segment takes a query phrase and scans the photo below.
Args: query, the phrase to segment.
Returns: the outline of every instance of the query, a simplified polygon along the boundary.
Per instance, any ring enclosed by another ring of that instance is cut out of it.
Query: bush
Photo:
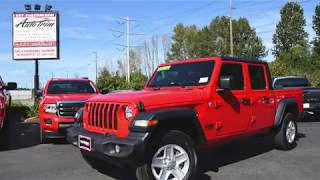
[[[125,76],[120,76],[118,73],[112,74],[105,68],[104,68],[100,71],[99,75],[97,85],[99,89],[103,90],[107,90],[111,91],[116,90],[127,90],[129,89],[138,90],[143,88],[145,83],[148,79],[147,77],[140,72],[135,72],[131,73],[130,83],[127,82]]]
[[[37,118],[39,117],[38,108],[38,104],[34,104],[33,106],[28,106],[24,104],[23,104],[20,102],[16,102],[12,103],[9,111],[12,113],[16,113],[21,114],[24,118],[37,117]]]
[[[320,74],[319,70],[318,70],[320,66],[319,57],[317,57],[311,54],[307,48],[299,46],[294,46],[288,53],[284,53],[279,56],[275,61],[270,64],[270,69],[273,77],[282,76],[291,76],[302,75],[307,77],[313,86],[317,86],[320,85]]]

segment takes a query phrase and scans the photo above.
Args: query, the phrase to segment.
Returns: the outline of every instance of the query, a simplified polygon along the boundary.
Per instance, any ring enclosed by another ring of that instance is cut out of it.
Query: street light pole
[[[229,18],[230,22],[229,21],[230,25],[230,55],[232,56],[234,55],[233,44],[233,34],[232,19],[232,7],[233,9],[232,4],[232,0],[230,0],[230,20]]]
[[[130,27],[130,20],[128,16],[126,17],[127,33],[127,50],[126,48],[127,52],[127,82],[130,82],[130,31],[129,33]]]
[[[96,51],[92,53],[96,54],[95,55],[95,67],[96,65],[95,70],[95,83],[97,83],[98,75],[98,54]]]
[[[39,63],[37,59],[35,59],[35,68],[34,83],[34,98],[35,104],[38,103],[38,99],[39,99],[38,95],[37,91],[38,93],[39,87]]]

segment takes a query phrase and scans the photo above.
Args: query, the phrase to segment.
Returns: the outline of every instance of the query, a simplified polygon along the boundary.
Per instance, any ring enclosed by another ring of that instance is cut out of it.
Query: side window
[[[263,66],[257,66],[249,65],[249,70],[250,80],[251,88],[255,90],[259,90],[266,89],[266,83],[264,71]]]
[[[244,82],[242,66],[241,64],[222,64],[222,65],[219,78],[219,80],[221,76],[230,76],[232,77],[232,81],[231,88],[229,89],[234,90],[243,90],[244,88]]]

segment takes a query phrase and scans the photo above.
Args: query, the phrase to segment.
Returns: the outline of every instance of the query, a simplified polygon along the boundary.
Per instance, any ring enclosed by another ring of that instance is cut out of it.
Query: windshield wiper
[[[184,88],[185,86],[183,83],[179,82],[172,82],[167,86],[181,86],[179,87]]]

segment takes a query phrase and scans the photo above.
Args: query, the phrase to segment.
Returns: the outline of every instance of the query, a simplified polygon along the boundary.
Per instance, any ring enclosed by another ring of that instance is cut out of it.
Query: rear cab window
[[[311,86],[310,83],[307,78],[303,77],[285,77],[287,78],[282,78],[276,79],[273,85],[275,88],[288,87],[306,87]]]
[[[252,90],[263,90],[267,89],[266,75],[265,71],[264,66],[260,65],[248,65],[248,69],[250,80],[250,85]]]

